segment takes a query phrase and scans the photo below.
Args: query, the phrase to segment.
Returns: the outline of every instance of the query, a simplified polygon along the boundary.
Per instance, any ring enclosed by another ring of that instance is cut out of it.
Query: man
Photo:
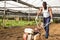
[[[43,13],[43,22],[45,27],[44,28],[46,33],[45,38],[48,39],[49,33],[49,23],[46,27],[45,25],[50,22],[53,22],[52,15],[52,10],[49,6],[48,8],[46,1],[45,3],[44,1],[42,5],[44,6],[42,7],[37,11],[37,15],[35,19],[36,21],[37,19],[39,15],[39,14]]]

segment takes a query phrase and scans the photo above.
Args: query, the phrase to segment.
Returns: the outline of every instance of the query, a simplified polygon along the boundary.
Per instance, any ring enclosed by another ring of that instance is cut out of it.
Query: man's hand
[[[35,21],[38,20],[38,16],[36,16]]]
[[[51,24],[53,21],[53,19],[50,19]]]

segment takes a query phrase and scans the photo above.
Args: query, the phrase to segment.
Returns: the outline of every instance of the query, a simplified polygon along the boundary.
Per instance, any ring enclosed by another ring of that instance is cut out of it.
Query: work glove
[[[35,21],[38,20],[38,16],[36,16]]]
[[[53,21],[53,19],[50,19],[50,23],[54,22]]]

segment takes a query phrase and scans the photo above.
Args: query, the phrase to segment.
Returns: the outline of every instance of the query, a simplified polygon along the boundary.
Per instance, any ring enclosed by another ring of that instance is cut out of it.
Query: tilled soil
[[[14,27],[5,29],[1,28],[3,29],[0,29],[0,40],[23,40],[22,37],[24,28],[28,27],[33,28],[35,27],[33,26],[28,26],[24,27]],[[60,23],[57,24],[53,23],[55,24],[51,24],[50,27],[50,34],[48,40],[60,40]],[[46,40],[44,34],[46,32],[43,31],[42,35],[43,33],[42,40]]]

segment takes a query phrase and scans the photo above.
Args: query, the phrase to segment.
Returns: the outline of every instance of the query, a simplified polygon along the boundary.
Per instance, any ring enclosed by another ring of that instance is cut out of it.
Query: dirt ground
[[[14,27],[10,28],[5,28],[7,29],[0,28],[0,40],[23,40],[22,37],[24,28],[27,28],[25,27]],[[60,23],[54,23],[50,25],[50,34],[48,40],[60,40]],[[43,33],[42,40],[45,40],[44,36],[44,32],[43,31],[42,35]],[[28,26],[26,27],[34,28],[34,26]]]

